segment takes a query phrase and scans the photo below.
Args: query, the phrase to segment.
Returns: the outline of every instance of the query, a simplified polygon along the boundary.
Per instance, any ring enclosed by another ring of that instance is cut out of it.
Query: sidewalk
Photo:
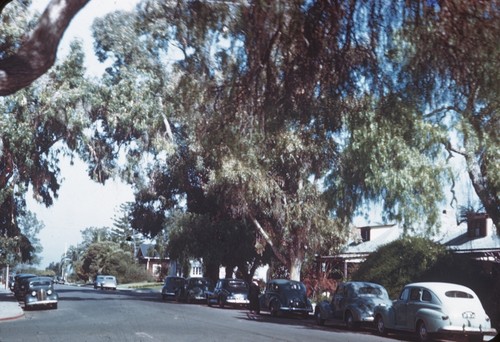
[[[2,286],[0,289],[0,321],[8,320],[12,319],[16,319],[24,316],[24,312],[16,299],[13,294],[9,289],[6,289]]]

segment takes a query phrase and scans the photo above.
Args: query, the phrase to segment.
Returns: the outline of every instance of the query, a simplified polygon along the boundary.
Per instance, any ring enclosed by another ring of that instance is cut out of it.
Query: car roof
[[[411,283],[404,286],[406,287],[423,287],[428,289],[434,292],[439,296],[444,296],[445,292],[452,291],[461,291],[472,294],[475,297],[477,297],[474,291],[467,287],[462,285],[452,283],[440,282],[419,282],[415,283]]]

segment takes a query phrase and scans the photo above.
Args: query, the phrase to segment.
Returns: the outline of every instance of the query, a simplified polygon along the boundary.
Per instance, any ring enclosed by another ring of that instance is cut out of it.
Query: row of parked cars
[[[48,307],[57,310],[59,297],[53,286],[54,282],[52,277],[39,276],[32,274],[22,273],[24,274],[16,274],[10,283],[10,288],[19,302],[23,302],[25,310],[36,307]]]
[[[414,333],[418,341],[428,341],[437,337],[468,339],[470,341],[483,341],[484,337],[497,334],[478,297],[471,289],[457,284],[434,282],[411,283],[405,286],[396,300],[391,300],[385,288],[378,284],[370,282],[347,282],[339,284],[331,300],[317,303],[314,310],[306,294],[306,288],[303,283],[284,279],[276,279],[268,282],[263,292],[258,294],[258,305],[255,312],[267,311],[276,316],[286,312],[299,313],[306,317],[312,312],[318,325],[323,325],[327,322],[342,323],[349,329],[356,329],[363,325],[374,328],[378,334],[385,335],[388,331]],[[231,306],[247,306],[251,303],[249,299],[250,285],[242,279],[219,279],[214,287],[208,278],[186,278],[171,276],[165,278],[162,294],[163,300],[172,299],[189,303],[204,302],[209,306],[216,305],[220,307]]]
[[[234,307],[239,306],[246,307],[250,305],[251,297],[251,284],[241,279],[219,279],[214,286],[209,278],[200,278],[194,277],[186,279],[182,277],[169,276],[165,278],[162,290],[162,296],[163,300],[173,299],[179,301],[191,303],[196,302],[204,302],[209,306],[217,305],[222,308],[227,306]],[[306,294],[306,288],[302,282],[283,279],[276,279],[268,282],[262,294],[259,289],[256,298],[256,312],[267,311],[276,316],[286,312],[300,313],[306,316],[313,312],[312,305]]]

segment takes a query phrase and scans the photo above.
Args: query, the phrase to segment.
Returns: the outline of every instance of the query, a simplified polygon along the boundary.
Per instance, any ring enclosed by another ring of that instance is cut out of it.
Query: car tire
[[[315,313],[315,318],[317,325],[322,326],[326,325],[325,324],[325,319],[321,318],[321,314],[319,310],[318,309]]]
[[[167,296],[164,294],[162,294],[162,300],[165,301],[167,300]]]
[[[54,303],[53,305],[52,303],[52,309],[57,309],[58,307],[58,303]]]
[[[357,322],[355,321],[353,316],[351,312],[349,311],[347,311],[344,316],[344,321],[347,329],[350,330],[354,330],[358,329],[359,326]]]
[[[271,316],[276,317],[280,316],[279,315],[280,308],[280,304],[279,304],[278,300],[273,300],[270,304],[270,310]]]
[[[417,324],[417,331],[416,329],[417,339],[418,341],[423,342],[429,341],[429,335],[425,324],[423,321],[419,321]]]
[[[224,308],[225,306],[225,299],[223,297],[219,297],[218,302],[218,304],[220,308]]]
[[[375,324],[376,330],[379,335],[387,335],[387,330],[382,316],[381,315],[377,315],[375,318]]]

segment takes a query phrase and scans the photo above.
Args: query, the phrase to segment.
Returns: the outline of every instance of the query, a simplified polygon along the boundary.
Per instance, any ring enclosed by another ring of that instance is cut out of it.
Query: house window
[[[361,238],[363,242],[370,241],[370,228],[368,227],[363,227],[365,228],[361,228]]]
[[[202,267],[198,266],[193,266],[192,269],[192,276],[201,276],[202,274]]]
[[[487,219],[487,215],[483,214],[473,214],[468,216],[467,222],[468,226],[468,236],[471,238],[485,237],[487,234],[486,224]]]

